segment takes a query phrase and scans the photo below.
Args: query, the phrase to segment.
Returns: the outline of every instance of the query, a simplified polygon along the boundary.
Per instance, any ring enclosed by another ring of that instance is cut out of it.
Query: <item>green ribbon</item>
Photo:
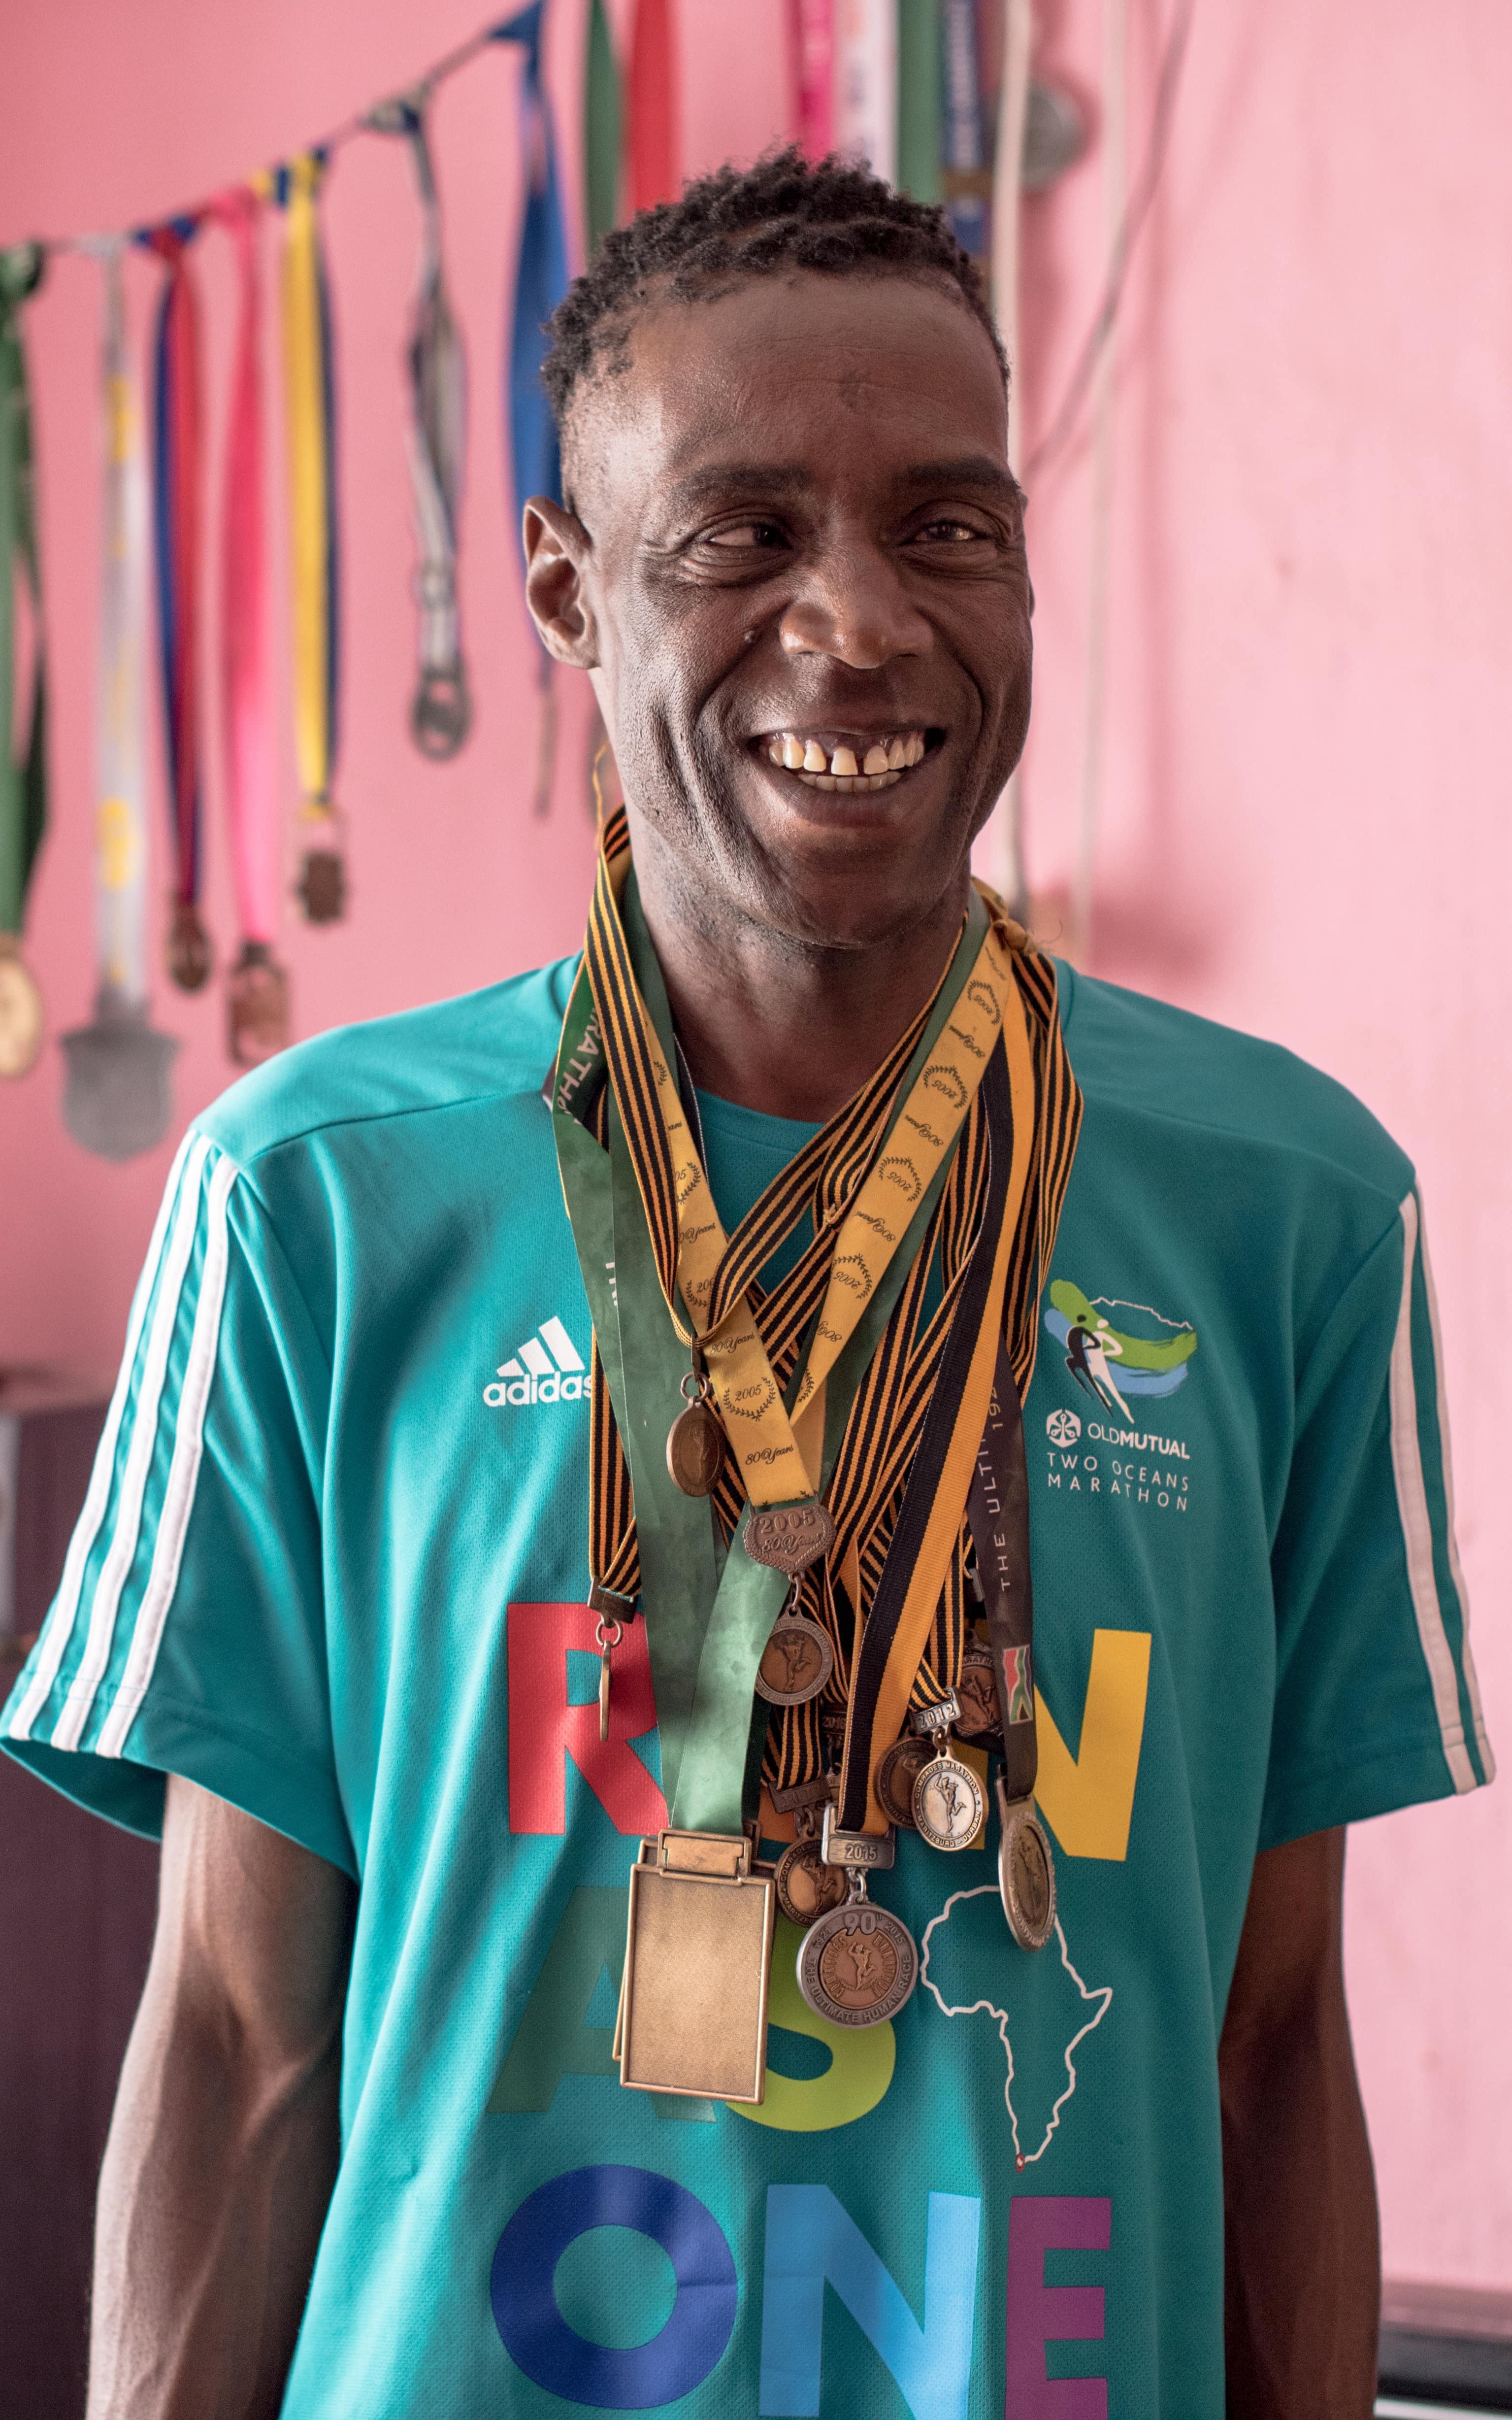
[[[936,204],[941,198],[942,81],[943,64],[939,0],[898,0],[898,188],[921,204]]]
[[[752,1723],[757,1668],[790,1585],[785,1575],[748,1557],[740,1530],[724,1554],[711,1501],[683,1496],[666,1467],[666,1438],[690,1363],[667,1314],[628,1146],[611,1096],[607,1154],[571,1113],[553,1109],[561,1175],[594,1325],[634,1490],[641,1584],[660,1738],[663,1787],[672,1828],[728,1834],[740,1832],[750,1781]],[[827,1383],[822,1490],[828,1483],[855,1394],[904,1283],[949,1171],[948,1155]],[[633,871],[620,901],[623,926],[638,983],[669,1067],[677,1065],[670,1004],[640,908]],[[974,965],[988,917],[974,891],[966,927],[920,1041],[897,1089],[895,1120]],[[586,978],[579,975],[564,1029],[558,1067],[565,1067],[579,1050],[593,1010]]]
[[[28,888],[46,826],[46,682],[29,395],[18,308],[39,287],[46,259],[40,245],[26,243],[0,250],[0,934],[19,938],[23,928]],[[30,595],[34,668],[29,737],[25,758],[18,762],[14,747],[16,688],[15,573],[18,563]]]
[[[604,0],[592,0],[588,32],[584,101],[585,225],[587,256],[593,258],[607,233],[618,223],[622,145],[622,91]]]

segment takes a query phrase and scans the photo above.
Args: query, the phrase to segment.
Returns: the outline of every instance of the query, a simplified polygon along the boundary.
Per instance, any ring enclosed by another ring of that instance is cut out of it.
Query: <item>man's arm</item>
[[[1231,2420],[1368,2420],[1375,2399],[1380,2299],[1379,2226],[1372,2162],[1353,2060],[1344,1990],[1341,1931],[1345,1832],[1337,1828],[1261,1854],[1256,1866],[1219,2054],[1225,2172],[1227,2408]]]
[[[337,2163],[341,2033],[355,1895],[349,1880],[325,1861],[189,1782],[170,1777],[165,1812],[159,1914],[148,1976],[128,2049],[102,2169],[98,2208],[88,2420],[263,2420],[278,2412]]]

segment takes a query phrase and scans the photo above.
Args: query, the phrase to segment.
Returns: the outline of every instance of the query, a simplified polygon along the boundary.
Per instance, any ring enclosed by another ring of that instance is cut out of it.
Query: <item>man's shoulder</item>
[[[1060,969],[1067,1040],[1072,1063],[1089,1105],[1173,1128],[1186,1127],[1216,1150],[1260,1151],[1350,1185],[1377,1191],[1396,1207],[1414,1182],[1412,1162],[1368,1109],[1346,1087],[1284,1047],[1119,986]]]
[[[196,1122],[197,1127],[244,1170],[285,1146],[387,1120],[418,1118],[538,1094],[549,1069],[578,959],[573,957],[451,1000],[331,1031],[294,1047],[230,1087]]]

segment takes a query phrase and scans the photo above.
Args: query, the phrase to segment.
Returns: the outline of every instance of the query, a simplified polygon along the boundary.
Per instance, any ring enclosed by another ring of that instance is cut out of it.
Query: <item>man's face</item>
[[[574,513],[527,514],[532,604],[553,653],[592,668],[636,830],[662,844],[684,899],[713,918],[722,910],[811,944],[864,946],[922,920],[963,883],[968,847],[1021,752],[1030,706],[1030,603],[1019,499],[1007,466],[1005,396],[989,339],[947,289],[892,275],[846,280],[798,273],[748,281],[717,299],[653,307],[629,332],[629,366],[578,393],[565,454]]]

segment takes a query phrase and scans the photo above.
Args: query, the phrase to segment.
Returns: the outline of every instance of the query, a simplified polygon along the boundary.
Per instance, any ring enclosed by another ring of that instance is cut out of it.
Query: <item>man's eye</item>
[[[765,520],[750,520],[705,533],[702,542],[706,545],[731,551],[759,550],[779,547],[784,542],[780,525]]]
[[[915,535],[922,540],[955,543],[987,540],[988,533],[977,526],[953,518],[946,517],[932,521]]]

